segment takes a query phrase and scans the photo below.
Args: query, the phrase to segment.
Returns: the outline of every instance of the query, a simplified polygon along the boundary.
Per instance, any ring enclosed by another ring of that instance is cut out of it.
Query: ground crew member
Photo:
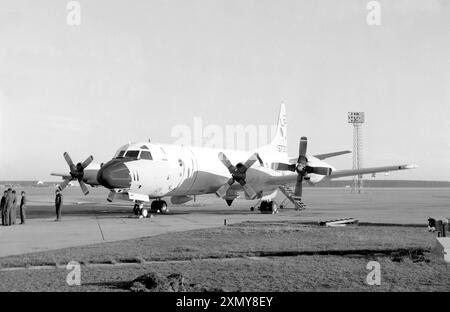
[[[62,197],[62,193],[58,190],[56,190],[55,202],[56,214],[56,220],[54,221],[60,221],[61,219],[61,215]]]
[[[21,194],[20,211],[21,224],[25,224],[26,215],[26,211],[25,208],[26,202],[25,191],[22,191]]]
[[[428,228],[429,232],[435,232],[436,230],[436,220],[433,218],[429,217],[428,220]]]
[[[16,191],[14,190],[12,190],[13,202],[13,204],[10,211],[10,222],[13,226],[16,222],[16,218],[17,214],[16,215],[17,206],[17,202]]]
[[[6,224],[6,201],[7,191],[5,190],[3,195],[1,199],[0,205],[0,209],[2,220],[2,225],[5,226]]]
[[[10,226],[11,224],[11,213],[12,207],[14,204],[14,199],[12,194],[12,190],[10,187],[7,192],[7,194],[5,204],[5,208],[3,208],[7,211],[5,211],[6,221],[5,221],[7,226]]]

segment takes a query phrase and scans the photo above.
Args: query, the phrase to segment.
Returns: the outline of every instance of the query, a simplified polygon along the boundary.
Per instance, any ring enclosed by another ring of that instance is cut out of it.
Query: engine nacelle
[[[189,196],[172,196],[171,199],[171,203],[174,204],[182,204],[191,201],[193,198]]]
[[[323,180],[325,177],[324,175],[312,174],[308,174],[305,178],[309,183],[316,184]]]

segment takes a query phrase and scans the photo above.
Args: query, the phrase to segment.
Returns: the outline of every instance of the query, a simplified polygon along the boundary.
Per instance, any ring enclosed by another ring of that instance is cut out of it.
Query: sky
[[[69,171],[62,155],[66,150],[75,161],[81,161],[92,154],[96,162],[107,162],[120,146],[131,141],[148,140],[165,143],[174,143],[173,128],[180,125],[193,126],[195,117],[201,117],[203,125],[269,125],[276,123],[280,102],[286,103],[288,128],[288,152],[296,157],[299,137],[308,136],[308,151],[313,154],[352,148],[352,126],[347,123],[347,111],[365,111],[367,121],[363,126],[363,166],[375,166],[410,163],[418,164],[420,168],[379,177],[391,179],[450,180],[450,2],[443,0],[398,0],[380,1],[381,25],[369,27],[367,1],[221,0],[80,1],[80,26],[68,26],[67,17],[72,11],[66,7],[68,2],[59,0],[13,1],[0,0],[0,180],[53,180],[48,173]],[[340,169],[352,168],[351,154],[330,159],[329,163]]]

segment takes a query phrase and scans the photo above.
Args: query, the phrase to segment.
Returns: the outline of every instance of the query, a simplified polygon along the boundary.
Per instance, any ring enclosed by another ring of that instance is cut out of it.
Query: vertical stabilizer
[[[287,121],[285,105],[283,102],[280,106],[280,110],[279,113],[277,126],[276,130],[275,135],[270,145],[274,148],[276,152],[287,153]]]

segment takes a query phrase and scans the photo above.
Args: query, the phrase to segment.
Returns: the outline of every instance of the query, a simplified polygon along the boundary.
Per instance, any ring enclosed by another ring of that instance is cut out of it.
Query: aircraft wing
[[[417,168],[417,166],[415,165],[399,165],[395,166],[374,167],[370,168],[364,168],[353,170],[354,169],[344,170],[337,170],[332,172],[330,176],[326,177],[329,179],[333,179],[350,176],[360,175],[367,174],[371,174],[381,172],[385,172],[401,170],[412,169]]]
[[[325,178],[330,179],[335,179],[343,177],[359,175],[367,174],[371,174],[381,172],[387,172],[400,170],[413,169],[419,167],[415,165],[397,165],[395,166],[387,166],[379,167],[365,168],[354,170],[351,169],[347,170],[340,170],[332,171],[331,175]],[[276,185],[295,182],[297,178],[297,174],[289,174],[282,176],[273,176],[269,179],[268,184]]]

